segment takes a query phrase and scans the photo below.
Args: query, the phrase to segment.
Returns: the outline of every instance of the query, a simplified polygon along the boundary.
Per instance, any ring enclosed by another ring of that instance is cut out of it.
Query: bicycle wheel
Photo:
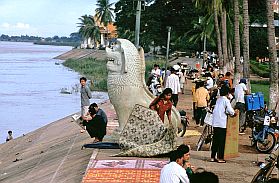
[[[208,130],[209,127],[210,126],[206,125],[203,131],[203,132],[200,137],[197,144],[197,151],[200,151],[203,144],[204,144],[205,140],[205,139],[207,136],[209,132],[209,128]]]
[[[181,126],[182,126],[180,130],[181,130],[179,134],[178,135],[178,136],[183,137],[185,135],[186,131],[187,123],[188,123],[187,119],[183,119],[185,120],[181,120]]]
[[[265,166],[266,167],[261,168],[253,178],[251,182],[252,183],[264,183],[268,180],[270,175],[269,175],[272,171],[274,167],[274,165],[273,167],[271,162],[269,163]]]
[[[273,133],[269,132],[267,132],[263,142],[259,140],[257,140],[256,144],[256,148],[259,152],[263,153],[267,153],[271,151],[274,147],[276,142],[276,139]]]

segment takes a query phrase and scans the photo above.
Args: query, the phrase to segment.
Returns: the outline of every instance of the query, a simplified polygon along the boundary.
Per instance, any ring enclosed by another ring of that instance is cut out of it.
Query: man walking
[[[176,106],[178,102],[178,94],[181,90],[180,85],[179,78],[176,74],[176,70],[173,68],[171,68],[171,72],[170,77],[169,75],[166,81],[166,85],[165,88],[171,88],[173,93],[172,94],[171,101],[172,101],[174,106],[176,107]]]
[[[197,110],[196,119],[196,125],[204,126],[204,121],[206,114],[206,107],[208,106],[208,102],[210,98],[208,90],[205,87],[205,82],[201,80],[201,82],[199,82],[195,85],[198,85],[196,91],[195,95],[196,99]]]
[[[247,84],[246,79],[242,78],[239,83],[235,88],[235,98],[236,104],[235,108],[239,110],[239,128],[240,134],[244,134],[244,127],[245,123],[246,109],[244,97],[245,94],[248,94],[248,91],[246,85]]]

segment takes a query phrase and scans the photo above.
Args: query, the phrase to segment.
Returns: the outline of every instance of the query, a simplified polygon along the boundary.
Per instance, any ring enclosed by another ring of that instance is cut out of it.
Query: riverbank
[[[55,57],[53,58],[56,59],[64,60],[71,59],[75,59],[77,60],[87,58],[93,58],[99,60],[106,60],[106,55],[105,50],[86,49],[85,49],[73,49],[69,51]]]
[[[25,135],[3,144],[0,144],[0,182],[3,183],[28,183],[58,183],[62,182],[73,183],[77,183],[81,182],[89,161],[92,154],[92,149],[88,149],[80,150],[83,144],[92,142],[92,140],[87,133],[80,133],[80,126],[74,122],[71,115],[49,124]],[[108,101],[101,104],[101,108],[107,112],[109,124],[107,130],[109,135],[117,125],[115,121],[116,115],[111,104]]]

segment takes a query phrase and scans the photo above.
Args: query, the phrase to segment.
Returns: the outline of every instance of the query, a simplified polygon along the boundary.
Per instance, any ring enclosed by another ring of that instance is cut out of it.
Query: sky
[[[16,36],[24,35],[46,37],[52,37],[56,35],[60,37],[63,36],[68,36],[72,33],[78,31],[77,24],[79,22],[78,18],[86,14],[91,15],[95,15],[96,4],[95,6],[97,0],[0,0],[0,35],[5,34],[11,36]],[[110,0],[110,2],[117,2],[117,0]]]

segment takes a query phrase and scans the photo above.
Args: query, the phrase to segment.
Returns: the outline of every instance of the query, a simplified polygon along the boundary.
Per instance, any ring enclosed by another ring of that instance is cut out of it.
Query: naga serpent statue
[[[120,137],[120,141],[128,137],[128,141],[134,140],[133,141],[126,144],[124,148],[126,152],[140,145],[135,142],[138,142],[138,137],[135,136],[136,133],[138,135],[142,132],[138,132],[128,135],[129,130],[139,130],[140,127],[144,131],[146,126],[153,125],[153,119],[155,118],[156,128],[160,125],[161,131],[166,131],[166,129],[155,111],[148,109],[150,103],[154,100],[155,96],[149,91],[145,81],[145,62],[143,49],[138,50],[131,42],[125,39],[117,39],[116,43],[110,48],[106,48],[106,51],[108,60],[107,64],[108,74],[108,79],[107,84],[109,97],[118,117],[119,127],[118,131],[121,133]],[[138,143],[142,145],[156,146],[156,144],[160,143],[159,147],[163,144],[163,149],[166,149],[166,153],[173,149],[174,145],[172,142],[166,148],[165,145],[169,143],[160,141],[160,139],[156,142],[156,138],[160,138],[162,139],[164,135],[159,135],[154,132],[149,132],[154,134],[150,143],[146,141]],[[141,148],[141,151],[131,151],[127,154],[123,153],[122,155],[142,156],[150,156],[160,154],[158,147],[156,153],[152,152],[148,154],[145,153],[146,149]],[[180,116],[178,110],[173,107],[172,110],[172,126],[175,130],[180,121]],[[134,126],[135,125],[131,125],[135,120],[136,118],[136,124],[141,126],[135,129],[127,129]],[[142,114],[137,114],[138,111]],[[128,120],[131,123],[127,124]],[[151,120],[150,116],[153,116]],[[147,134],[148,137],[151,134]],[[127,139],[123,141],[127,142]],[[167,121],[166,117],[165,121]]]

